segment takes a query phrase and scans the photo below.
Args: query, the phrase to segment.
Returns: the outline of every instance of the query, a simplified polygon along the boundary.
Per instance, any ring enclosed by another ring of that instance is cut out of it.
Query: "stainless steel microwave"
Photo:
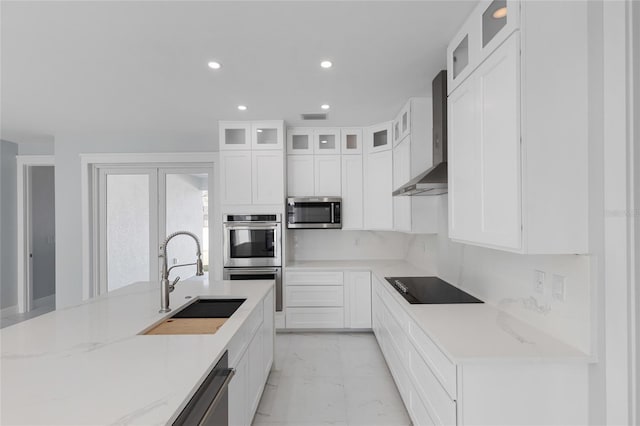
[[[287,228],[294,229],[338,229],[342,228],[341,215],[341,197],[291,197],[287,199]]]

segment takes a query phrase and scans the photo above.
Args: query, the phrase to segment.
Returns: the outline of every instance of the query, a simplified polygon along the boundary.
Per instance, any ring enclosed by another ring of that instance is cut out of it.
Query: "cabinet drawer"
[[[398,355],[395,349],[392,346],[394,345],[385,344],[383,349],[386,360],[395,382],[397,388],[406,406],[408,407],[410,402],[410,391],[411,383],[404,366],[405,365]],[[384,333],[385,341],[388,344],[389,333],[388,329],[385,329]]]
[[[344,313],[343,308],[330,308],[313,307],[309,308],[286,308],[286,328],[344,328]]]
[[[456,383],[456,367],[442,352],[435,344],[413,321],[409,321],[409,338],[424,361],[432,371],[434,375],[449,395],[451,399],[457,400]]]
[[[344,294],[343,286],[315,285],[287,285],[286,290],[286,305],[289,307],[339,307],[343,306]]]
[[[412,345],[409,345],[408,355],[409,361],[408,365],[413,381],[413,385],[418,394],[417,396],[421,399],[436,424],[449,425],[456,425],[456,405],[442,386],[432,371]]]
[[[288,271],[286,273],[286,285],[343,285],[343,272],[310,272]]]

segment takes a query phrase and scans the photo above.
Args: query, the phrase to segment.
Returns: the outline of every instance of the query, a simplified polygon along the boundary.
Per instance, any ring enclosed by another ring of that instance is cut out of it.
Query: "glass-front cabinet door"
[[[385,122],[369,127],[368,127],[366,144],[368,153],[387,151],[392,148],[392,122]]]
[[[257,150],[276,149],[283,149],[284,145],[283,125],[283,121],[266,121],[262,122],[252,122],[251,126],[252,148]]]
[[[481,39],[481,55],[479,61],[481,63],[509,37],[515,30],[519,28],[520,18],[520,2],[511,0],[493,0],[486,3],[479,19],[481,23],[480,37]]]
[[[219,150],[247,150],[251,149],[251,123],[244,121],[219,121]]]
[[[314,154],[318,155],[319,154],[340,154],[341,150],[340,138],[341,134],[339,128],[317,128],[314,132]]]
[[[312,128],[287,128],[287,154],[291,155],[302,154],[313,154],[313,137],[314,133]]]
[[[362,128],[343,128],[341,131],[341,138],[342,154],[362,154]]]

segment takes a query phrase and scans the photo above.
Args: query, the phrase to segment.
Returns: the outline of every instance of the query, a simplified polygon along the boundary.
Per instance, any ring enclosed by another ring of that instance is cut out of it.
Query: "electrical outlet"
[[[355,246],[359,246],[360,244],[360,240],[359,238],[355,238],[354,240],[354,244]]]
[[[545,276],[545,272],[538,270],[534,270],[534,274],[533,289],[535,293],[542,294],[544,293]]]
[[[563,275],[553,274],[552,281],[552,295],[553,299],[562,302],[566,301],[566,279]]]

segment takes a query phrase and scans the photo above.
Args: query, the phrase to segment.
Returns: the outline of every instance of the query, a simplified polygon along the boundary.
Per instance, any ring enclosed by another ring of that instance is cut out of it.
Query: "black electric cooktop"
[[[385,277],[388,282],[411,304],[447,304],[470,303],[483,303],[482,301],[459,289],[437,277]]]

